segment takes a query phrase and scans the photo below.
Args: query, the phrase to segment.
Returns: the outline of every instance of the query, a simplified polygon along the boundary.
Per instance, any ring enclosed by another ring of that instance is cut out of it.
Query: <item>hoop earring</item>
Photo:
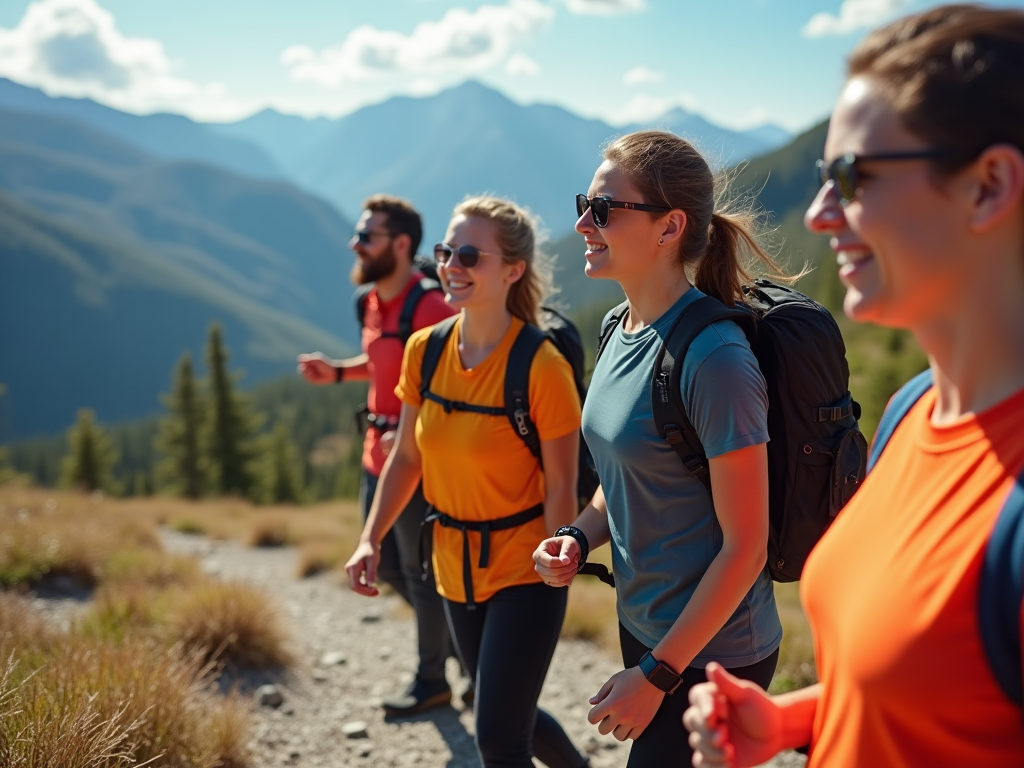
[[[660,245],[664,244],[664,240],[663,238],[659,238],[658,242],[659,244]]]

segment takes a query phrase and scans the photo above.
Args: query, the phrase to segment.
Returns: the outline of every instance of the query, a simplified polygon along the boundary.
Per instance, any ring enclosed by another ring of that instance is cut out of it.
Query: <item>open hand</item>
[[[590,701],[594,706],[588,714],[588,721],[597,725],[600,733],[605,734],[611,733],[620,741],[638,738],[654,718],[663,701],[666,694],[648,681],[639,667],[633,667],[614,674]]]
[[[693,765],[702,768],[709,766],[727,766],[734,768],[761,765],[780,751],[782,739],[782,712],[767,693],[754,683],[736,678],[718,664],[713,662],[707,665],[708,682],[694,686],[688,695],[691,705],[683,715],[683,723],[690,731],[689,744],[694,750]]]
[[[545,539],[534,552],[533,557],[535,564],[535,569],[546,585],[556,587],[567,587],[573,580],[576,574],[581,553],[578,541],[572,536],[567,535]]]

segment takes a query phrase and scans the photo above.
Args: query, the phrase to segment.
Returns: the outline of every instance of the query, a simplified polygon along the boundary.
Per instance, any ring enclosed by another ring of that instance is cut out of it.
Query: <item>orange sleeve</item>
[[[413,332],[404,350],[399,381],[395,389],[395,394],[402,402],[412,406],[419,407],[422,403],[422,398],[419,391],[422,380],[422,365],[426,344],[430,334],[430,327]]]
[[[570,365],[550,341],[540,346],[531,366],[529,395],[531,415],[541,440],[556,439],[579,429],[581,422],[581,405]]]

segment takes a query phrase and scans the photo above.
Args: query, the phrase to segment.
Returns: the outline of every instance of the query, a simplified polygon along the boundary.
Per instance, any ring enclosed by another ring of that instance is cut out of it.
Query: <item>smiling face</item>
[[[395,236],[390,234],[387,227],[387,214],[383,212],[372,212],[365,209],[355,228],[357,233],[365,232],[370,234],[371,239],[368,244],[361,243],[355,236],[349,244],[357,257],[350,276],[353,283],[359,285],[376,281],[387,277],[393,273],[397,264],[397,255],[395,249]]]
[[[522,261],[508,262],[503,258],[496,225],[491,220],[477,216],[456,214],[449,223],[444,242],[455,248],[466,245],[475,246],[481,253],[478,262],[473,268],[464,267],[456,255],[438,270],[438,274],[446,295],[446,301],[457,309],[468,309],[505,307],[510,286],[522,277],[525,267]]]
[[[846,291],[844,310],[851,319],[892,327],[913,328],[942,306],[951,306],[971,273],[968,189],[959,177],[939,178],[927,160],[858,163],[859,188],[852,201],[842,207],[831,183],[823,186],[805,215],[805,224],[811,231],[829,235]],[[877,84],[869,78],[857,77],[849,81],[833,113],[825,148],[825,162],[847,153],[866,155],[932,149],[922,139],[907,130],[883,97]]]
[[[630,282],[632,278],[645,274],[660,254],[659,238],[665,233],[662,218],[645,212],[616,208],[610,210],[607,227],[599,228],[594,224],[593,215],[589,208],[578,220],[574,229],[584,237],[587,248],[585,273],[590,277]],[[641,203],[646,202],[635,185],[616,163],[606,159],[597,170],[587,193],[588,197],[606,196],[614,200]]]

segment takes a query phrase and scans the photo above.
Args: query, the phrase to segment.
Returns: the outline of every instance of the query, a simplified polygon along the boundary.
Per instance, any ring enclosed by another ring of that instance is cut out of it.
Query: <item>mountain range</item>
[[[208,322],[217,318],[225,327],[234,365],[246,370],[246,383],[293,370],[295,353],[318,348],[337,356],[353,351],[358,340],[346,277],[353,260],[347,244],[362,198],[376,191],[389,191],[409,197],[426,213],[426,244],[441,238],[452,205],[467,193],[487,191],[512,197],[541,214],[555,235],[572,230],[572,194],[587,187],[604,141],[623,130],[546,105],[522,106],[474,81],[428,98],[395,98],[336,120],[310,120],[266,111],[234,124],[202,124],[177,115],[132,116],[83,99],[56,98],[0,78],[0,383],[0,440],[66,428],[78,407],[93,406],[105,422],[155,410],[177,358],[186,348],[199,358]],[[611,304],[621,293],[616,285],[585,278],[579,236],[552,243],[563,301],[572,311]],[[661,127],[687,132],[724,157],[745,156],[785,141],[785,133],[768,126],[741,134],[722,130],[679,109],[664,116]]]

